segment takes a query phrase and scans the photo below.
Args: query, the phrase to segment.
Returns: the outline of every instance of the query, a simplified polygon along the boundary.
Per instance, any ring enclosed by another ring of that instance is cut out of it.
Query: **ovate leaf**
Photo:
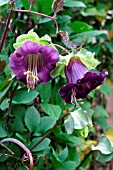
[[[59,156],[58,156],[61,162],[65,161],[68,156],[68,148],[67,147],[65,148],[64,149],[60,154]]]
[[[71,39],[73,39],[73,44],[75,40],[76,42],[76,39],[82,39],[83,40],[86,36],[87,38],[87,43],[88,43],[92,42],[94,37],[99,35],[104,33],[102,32],[104,31],[96,30],[92,30],[94,31],[89,31],[81,33],[71,36]]]
[[[113,153],[106,155],[105,155],[100,152],[99,151],[96,159],[96,160],[100,162],[106,162],[110,161],[113,157]]]
[[[50,139],[49,138],[45,138],[42,142],[35,147],[32,151],[35,152],[41,151],[45,149],[49,146],[50,142]],[[34,138],[31,144],[32,145],[39,141],[41,138],[42,137],[36,137],[38,138]]]
[[[104,117],[108,118],[108,114],[104,108],[100,105],[98,105],[97,109],[95,111],[95,116],[100,117]]]
[[[0,12],[4,11],[8,6],[8,3],[11,1],[9,0],[0,0]]]
[[[76,166],[76,162],[74,161],[69,161],[71,160],[64,162],[63,164],[63,168],[59,168],[56,170],[75,170]]]
[[[92,150],[97,150],[101,152],[102,154],[107,155],[112,153],[113,151],[110,141],[108,140],[106,136],[102,136],[101,135],[100,140],[97,146],[92,145]]]
[[[74,121],[74,129],[82,129],[87,125],[89,124],[87,116],[85,114],[81,108],[78,109],[73,112],[71,112],[71,115]]]
[[[64,5],[64,6],[69,7],[86,7],[84,3],[79,1],[69,0],[65,0]]]
[[[71,115],[70,117],[69,115],[68,119],[65,120],[64,123],[66,130],[68,134],[72,134],[74,129],[74,120]]]
[[[84,22],[79,21],[75,21],[68,24],[71,28],[72,28],[74,32],[78,33],[92,30],[93,28],[93,27],[89,25]]]
[[[48,103],[50,99],[51,95],[51,83],[49,82],[50,83],[42,84],[38,85],[37,87],[37,91],[39,91],[39,93],[43,102],[46,103]]]
[[[38,135],[43,134],[47,131],[53,127],[56,122],[56,119],[50,116],[43,116],[40,120],[39,128],[37,129],[36,130],[34,135],[36,136],[40,136]]]
[[[61,113],[61,109],[60,106],[51,104],[40,104],[41,107],[45,113],[54,118],[58,119]]]
[[[16,91],[13,101],[13,103],[18,104],[26,104],[31,102],[36,98],[39,93],[36,91],[31,89],[28,93],[28,89],[24,88],[26,89],[20,89]]]
[[[26,112],[25,117],[25,123],[28,128],[30,131],[31,132],[36,130],[37,129],[38,129],[40,121],[40,115],[38,111],[37,111],[35,107],[31,106],[31,108],[30,106]]]
[[[99,87],[100,92],[104,94],[104,95],[108,95],[109,96],[112,90],[112,87],[108,84],[102,84],[100,88]]]
[[[0,138],[3,138],[7,136],[7,133],[4,128],[0,125]]]
[[[64,78],[65,78],[64,67],[65,69],[65,63],[61,62],[58,62],[56,65],[56,67],[50,74],[52,78],[54,78],[60,75]]]

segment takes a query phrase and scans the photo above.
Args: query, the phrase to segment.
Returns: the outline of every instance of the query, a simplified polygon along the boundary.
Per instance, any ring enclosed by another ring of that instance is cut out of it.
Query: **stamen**
[[[76,95],[75,88],[73,88],[72,91],[71,98],[71,102],[72,104],[76,104]]]
[[[42,57],[37,54],[30,54],[26,56],[26,65],[28,69],[28,71],[24,72],[24,75],[26,75],[27,88],[30,89],[30,88],[34,89],[36,84],[38,84],[39,79],[38,76],[38,69],[41,63],[42,64],[41,62],[40,64],[40,58]]]
[[[33,72],[29,71],[26,71],[25,73],[24,71],[24,75],[26,75]]]
[[[39,81],[39,78],[36,76],[32,75],[33,78]]]

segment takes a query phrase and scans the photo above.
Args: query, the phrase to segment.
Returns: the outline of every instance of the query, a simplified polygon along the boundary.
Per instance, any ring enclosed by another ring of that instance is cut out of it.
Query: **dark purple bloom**
[[[40,44],[34,42],[28,41],[26,41],[22,46],[17,49],[14,53],[10,55],[10,61],[9,59],[10,65],[10,66],[14,74],[16,75],[17,79],[27,83],[27,88],[31,88],[34,89],[36,84],[41,84],[46,83],[51,79],[50,74],[50,73],[56,66],[56,62],[57,62],[59,58],[59,54],[57,50],[49,46],[44,46]]]
[[[86,67],[80,60],[76,59],[75,59],[71,61],[70,61],[68,65],[65,69],[66,79],[67,77],[68,84],[64,85],[59,91],[60,94],[63,99],[67,104],[71,103],[75,103],[76,101],[76,99],[81,99],[79,98],[85,99],[89,92],[90,92],[98,86],[102,84],[103,83],[105,78],[108,74],[107,72],[103,72],[99,73],[100,74],[94,72],[90,72]]]

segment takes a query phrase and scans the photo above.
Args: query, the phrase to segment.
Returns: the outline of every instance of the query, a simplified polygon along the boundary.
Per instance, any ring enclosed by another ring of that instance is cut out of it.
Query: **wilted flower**
[[[60,94],[63,99],[67,104],[71,103],[75,103],[76,102],[76,98],[77,99],[83,98],[82,99],[86,98],[86,97],[91,90],[95,89],[95,88],[103,83],[105,78],[108,74],[107,72],[102,72],[98,74],[99,73],[94,72],[90,72],[82,62],[78,59],[74,57],[74,58],[71,59],[69,63],[65,68],[65,72],[68,83],[69,84],[64,85],[59,91]]]
[[[50,73],[56,66],[56,62],[57,62],[59,58],[59,54],[57,50],[49,46],[44,46],[40,44],[31,41],[27,41],[12,54],[10,56],[9,63],[10,61],[10,66],[14,74],[16,75],[17,79],[27,83],[27,88],[31,88],[34,89],[36,84],[41,84],[46,83],[51,79],[50,74]]]

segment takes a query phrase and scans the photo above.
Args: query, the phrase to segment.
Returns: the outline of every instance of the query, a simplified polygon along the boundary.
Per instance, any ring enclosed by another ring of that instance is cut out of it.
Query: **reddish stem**
[[[65,48],[57,44],[54,44],[55,46],[61,49],[67,53],[70,54],[70,52]]]
[[[56,35],[58,32],[58,26],[57,22],[54,17],[49,16],[45,14],[33,11],[29,10],[26,10],[14,9],[15,12],[22,12],[35,14],[43,17],[49,18],[55,22],[56,28]]]
[[[7,35],[7,31],[10,23],[10,20],[12,15],[12,11],[11,9],[7,19],[6,25],[2,38],[0,48],[0,53],[2,49]]]
[[[21,142],[16,139],[12,138],[6,138],[0,141],[1,143],[8,142],[12,142],[18,145],[26,152],[29,157],[30,161],[30,170],[33,170],[33,159],[32,154],[28,148]]]

